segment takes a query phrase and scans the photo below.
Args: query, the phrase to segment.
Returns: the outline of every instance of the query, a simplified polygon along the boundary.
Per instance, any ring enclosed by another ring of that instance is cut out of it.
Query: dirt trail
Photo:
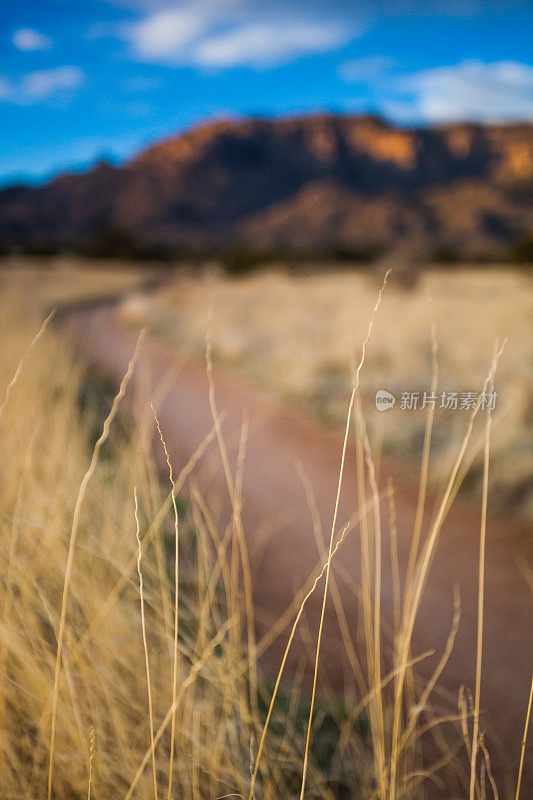
[[[250,419],[243,488],[244,501],[243,516],[253,572],[254,601],[261,627],[280,616],[291,603],[295,592],[315,568],[318,557],[306,495],[295,463],[300,462],[315,492],[325,539],[329,539],[342,444],[341,433],[317,425],[215,369],[216,398],[233,464],[245,409]],[[484,651],[483,655],[482,718],[499,773],[515,779],[533,663],[532,608],[531,593],[524,576],[524,563],[533,563],[532,538],[502,518],[489,520],[487,546]],[[414,632],[414,654],[433,649],[442,653],[452,622],[454,585],[458,585],[461,593],[461,622],[454,649],[441,682],[455,698],[462,684],[474,686],[479,513],[455,505],[445,522]],[[183,365],[158,413],[176,469],[189,458],[212,427],[205,365],[189,361]],[[117,381],[122,377],[136,341],[136,333],[122,325],[113,307],[80,310],[72,321],[77,336],[82,338],[85,353],[98,368]],[[394,475],[399,536],[398,545],[400,563],[406,565],[417,494],[388,463],[381,464],[380,485],[385,487],[387,474]],[[356,531],[346,539],[336,557],[334,570],[351,631],[358,631],[356,603],[342,572],[359,578],[359,538]],[[322,677],[335,688],[345,680],[346,668],[331,607],[322,653]],[[147,369],[154,386],[176,361],[176,351],[158,342],[146,340],[138,368]],[[339,518],[341,522],[351,517],[357,507],[355,459],[351,448],[348,453]],[[202,464],[202,489],[213,487],[220,498],[223,482],[212,445]],[[385,620],[392,618],[392,585],[388,538],[384,538],[382,603]],[[533,796],[533,748],[530,740],[524,773],[522,799]],[[321,602],[321,590],[312,597],[306,619],[314,641]],[[271,663],[276,663],[287,634],[271,649]],[[384,530],[388,530],[387,503],[382,504]],[[435,662],[435,656],[421,668],[427,672]],[[511,797],[510,787],[502,796]],[[303,650],[300,643],[294,657]]]

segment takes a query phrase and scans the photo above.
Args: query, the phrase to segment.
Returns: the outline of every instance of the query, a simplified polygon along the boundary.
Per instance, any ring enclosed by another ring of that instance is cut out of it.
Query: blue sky
[[[4,8],[0,31],[2,62],[0,66],[0,181],[40,180],[65,168],[81,168],[101,157],[123,161],[150,142],[214,117],[253,114],[276,116],[324,109],[352,113],[371,110],[402,124],[425,124],[458,120],[533,120],[533,3],[529,0],[461,0],[371,0],[327,2],[323,0],[269,0],[183,0],[179,2],[136,0],[21,0]]]

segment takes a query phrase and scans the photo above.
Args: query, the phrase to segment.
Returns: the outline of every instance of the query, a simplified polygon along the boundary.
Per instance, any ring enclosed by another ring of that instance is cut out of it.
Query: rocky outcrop
[[[277,120],[252,119],[211,122],[152,146],[121,167],[100,164],[85,173],[62,175],[40,187],[10,187],[0,192],[0,242],[4,248],[70,247],[74,249],[111,248],[118,243],[131,249],[198,250],[244,246],[249,249],[310,251],[336,249],[390,248],[417,241],[423,249],[448,251],[462,257],[504,253],[512,242],[533,233],[533,125],[513,124],[496,126],[465,124],[413,129],[395,127],[376,117],[321,114]]]

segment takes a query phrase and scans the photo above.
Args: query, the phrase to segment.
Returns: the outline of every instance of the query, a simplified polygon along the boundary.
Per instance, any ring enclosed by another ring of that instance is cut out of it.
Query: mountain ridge
[[[422,128],[401,128],[373,115],[352,116],[323,113],[272,120],[259,117],[211,121],[149,146],[120,167],[101,163],[86,172],[61,174],[40,187],[11,186],[0,191],[0,245],[4,251],[46,248],[86,251],[124,246],[133,251],[199,251],[240,247],[259,251],[316,252],[414,247],[427,252],[447,251],[459,257],[481,257],[506,253],[513,242],[533,234],[533,123],[489,125],[461,123]]]

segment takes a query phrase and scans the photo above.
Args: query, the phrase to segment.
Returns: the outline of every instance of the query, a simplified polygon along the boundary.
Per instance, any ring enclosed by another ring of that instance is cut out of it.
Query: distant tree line
[[[288,248],[264,249],[254,249],[244,243],[208,248],[144,243],[130,230],[112,226],[105,226],[85,241],[71,241],[37,240],[20,246],[0,241],[0,255],[16,254],[34,256],[52,256],[60,254],[70,254],[99,259],[116,259],[124,261],[155,261],[162,264],[186,261],[199,264],[209,260],[215,260],[231,275],[244,275],[261,266],[279,263],[296,270],[305,264],[310,266],[325,262],[348,266],[371,264],[387,256],[387,249],[377,244],[359,248],[341,245],[310,250]],[[424,254],[423,261],[452,267],[465,261],[486,264],[507,262],[518,265],[533,265],[533,234],[516,238],[505,252],[500,252],[476,258],[467,257],[455,248],[439,248]]]

